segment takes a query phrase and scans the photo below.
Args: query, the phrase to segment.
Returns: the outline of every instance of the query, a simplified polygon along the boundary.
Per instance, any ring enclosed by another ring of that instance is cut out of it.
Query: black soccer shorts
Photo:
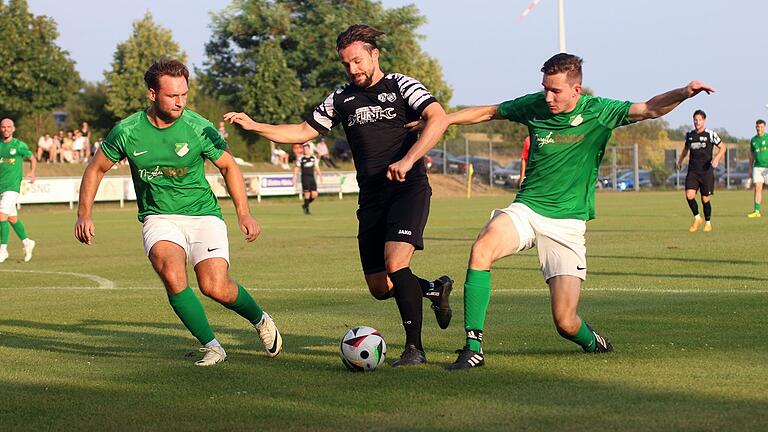
[[[371,274],[385,271],[384,248],[385,243],[389,241],[405,242],[413,245],[416,250],[424,250],[423,233],[428,217],[432,190],[425,180],[415,184],[390,184],[376,191],[361,191],[357,216],[359,222],[358,237],[358,243],[360,258],[364,274]]]
[[[688,171],[685,181],[685,190],[700,190],[701,196],[709,196],[714,194],[714,176],[713,169],[702,171]]]

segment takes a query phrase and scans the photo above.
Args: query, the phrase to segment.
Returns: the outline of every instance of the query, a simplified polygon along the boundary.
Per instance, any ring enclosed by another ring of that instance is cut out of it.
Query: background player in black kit
[[[373,297],[380,300],[395,297],[406,334],[405,349],[393,366],[414,365],[427,362],[421,341],[422,296],[429,298],[441,328],[446,328],[452,318],[448,299],[453,281],[446,275],[432,282],[417,277],[411,272],[410,263],[414,251],[423,249],[423,232],[428,216],[431,193],[422,156],[438,142],[447,127],[447,119],[443,108],[420,82],[410,77],[394,73],[384,75],[379,65],[379,51],[375,40],[384,33],[365,25],[353,25],[337,37],[337,52],[351,82],[332,92],[301,124],[271,125],[255,122],[245,114],[232,112],[225,114],[224,119],[273,141],[282,143],[305,142],[342,124],[352,151],[360,192],[357,214],[359,223],[358,240],[361,263],[368,287]],[[410,132],[404,125],[421,117],[426,125],[420,135]]]
[[[302,207],[304,214],[309,215],[311,214],[309,207],[312,201],[318,197],[317,179],[321,178],[321,174],[317,158],[312,154],[309,142],[305,142],[302,147],[303,154],[296,159],[296,164],[294,170],[294,182],[296,182],[300,174],[301,183],[304,200]]]
[[[725,153],[725,146],[720,147],[721,140],[715,131],[705,128],[706,116],[705,112],[701,110],[695,110],[693,117],[694,129],[688,132],[685,139],[685,146],[677,162],[678,169],[681,169],[684,158],[690,154],[688,169],[685,181],[685,197],[694,216],[694,222],[689,229],[690,232],[696,232],[703,222],[695,200],[697,189],[701,194],[701,198],[705,221],[704,232],[712,232],[711,217],[711,196],[714,192],[714,170]],[[715,156],[712,155],[714,146],[718,146],[719,150]]]

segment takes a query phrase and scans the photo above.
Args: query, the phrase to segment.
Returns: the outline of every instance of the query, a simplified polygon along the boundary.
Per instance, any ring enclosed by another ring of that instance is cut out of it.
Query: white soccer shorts
[[[538,253],[541,270],[546,281],[555,276],[568,275],[577,277],[582,280],[586,280],[586,254],[585,237],[586,225],[585,221],[576,219],[556,219],[543,216],[537,213],[522,203],[514,203],[505,208],[495,209],[492,213],[492,217],[499,213],[507,214],[512,220],[520,239],[517,253],[536,246]]]
[[[768,183],[768,168],[758,167],[753,167],[752,175],[752,179],[753,183]]]
[[[6,214],[7,216],[12,217],[17,216],[17,209],[16,205],[18,200],[19,194],[18,192],[10,191],[6,191],[1,193],[0,194],[0,213]]]
[[[213,216],[156,215],[150,215],[145,218],[143,224],[143,235],[145,252],[148,256],[151,249],[159,241],[170,241],[182,247],[186,253],[187,259],[193,266],[204,260],[211,258],[224,258],[229,265],[229,248],[226,224],[220,218]]]

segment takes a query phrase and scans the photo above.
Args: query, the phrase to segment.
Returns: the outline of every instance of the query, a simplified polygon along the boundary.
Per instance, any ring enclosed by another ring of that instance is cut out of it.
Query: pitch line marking
[[[99,287],[54,287],[58,289],[70,288],[79,289],[114,289],[115,285],[114,282],[96,275],[71,272],[57,272],[51,271],[29,270],[0,270],[0,272],[19,273],[24,273],[47,274],[63,276],[74,276],[91,280],[97,283]],[[50,287],[35,287],[35,289],[46,289]],[[13,287],[11,288],[0,288],[1,289],[20,289],[17,287]]]
[[[621,292],[643,294],[757,294],[768,294],[768,290],[764,289],[749,290],[745,289],[714,289],[710,290],[700,289],[671,289],[667,290],[661,289],[619,288],[583,288],[582,291],[589,292]],[[111,289],[115,291],[158,290],[163,290],[163,286],[115,287],[113,282],[97,276],[76,273],[54,272],[36,272],[69,275],[74,275],[101,280],[107,283],[98,287],[89,286],[83,287],[67,286],[17,287],[0,287],[0,290],[17,290],[21,289],[28,290],[94,290]],[[364,288],[336,288],[307,287],[303,288],[249,288],[248,291],[259,292],[353,292],[368,293]],[[528,288],[524,289],[495,289],[491,292],[508,294],[521,293],[537,293],[548,294],[546,288]],[[1,271],[21,271],[15,270],[0,270]]]

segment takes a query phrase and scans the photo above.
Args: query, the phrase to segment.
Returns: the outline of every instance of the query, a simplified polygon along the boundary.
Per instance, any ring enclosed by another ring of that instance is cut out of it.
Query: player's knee
[[[481,237],[480,239],[476,240],[472,246],[470,254],[470,262],[472,268],[490,268],[493,261],[493,253],[489,243]]]
[[[386,300],[393,297],[394,291],[387,282],[386,279],[373,281],[368,281],[368,288],[370,293],[375,299],[380,300]]]
[[[564,337],[571,336],[575,335],[579,330],[581,326],[581,321],[575,316],[569,316],[565,315],[557,315],[553,316],[556,329],[559,334]]]

